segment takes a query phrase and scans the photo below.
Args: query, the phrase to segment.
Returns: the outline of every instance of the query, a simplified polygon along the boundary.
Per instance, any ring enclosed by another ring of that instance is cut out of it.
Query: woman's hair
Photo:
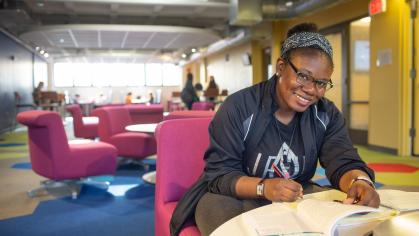
[[[287,37],[288,38],[294,34],[301,32],[313,32],[317,33],[318,31],[317,25],[313,23],[303,23],[296,25],[287,31]]]
[[[313,52],[312,49],[318,50],[329,59],[329,61],[333,69],[333,51],[331,46],[328,40],[322,35],[318,33],[318,28],[316,24],[312,23],[302,23],[295,26],[288,30],[286,40],[282,43],[281,50],[281,58],[287,61],[290,60],[293,53],[298,50],[302,50],[307,49],[306,52],[308,53]]]

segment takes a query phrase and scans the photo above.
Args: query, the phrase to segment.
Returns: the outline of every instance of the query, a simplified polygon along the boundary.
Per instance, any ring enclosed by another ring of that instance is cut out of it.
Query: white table
[[[136,124],[127,126],[124,128],[128,131],[135,132],[140,132],[154,134],[156,128],[158,124],[156,123],[152,123],[150,124]],[[155,184],[156,172],[157,171],[146,172],[142,177],[142,179],[146,182],[151,184]]]
[[[389,220],[385,221],[375,228],[373,232],[373,236],[403,236],[418,235],[419,221],[419,211],[404,213]],[[243,214],[255,214],[266,212],[274,211],[276,208],[275,204],[268,204],[270,205],[263,206],[244,213],[231,219],[220,226],[213,232],[212,232],[211,236],[238,235],[246,235],[250,234],[243,228]],[[304,195],[304,198],[329,199],[341,199],[342,197],[341,193],[335,190],[336,191],[327,191]],[[350,232],[340,232],[340,235],[355,235]]]
[[[97,117],[92,116],[90,117],[82,117],[83,123],[86,124],[98,124],[99,122],[99,118]]]
[[[150,133],[154,133],[156,128],[158,124],[156,123],[153,123],[149,124],[138,124],[130,125],[125,127],[125,130],[133,132],[139,132]]]

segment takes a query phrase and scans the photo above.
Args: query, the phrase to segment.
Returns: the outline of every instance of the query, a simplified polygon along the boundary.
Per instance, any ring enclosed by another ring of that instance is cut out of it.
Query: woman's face
[[[311,105],[315,103],[324,96],[326,89],[318,89],[315,83],[309,82],[304,85],[297,81],[297,71],[304,75],[308,75],[309,78],[316,80],[320,80],[324,81],[329,80],[333,72],[332,67],[327,57],[318,50],[299,51],[292,52],[290,62],[279,60],[277,64],[277,68],[279,79],[276,87],[279,105],[281,110],[290,111],[303,112]]]

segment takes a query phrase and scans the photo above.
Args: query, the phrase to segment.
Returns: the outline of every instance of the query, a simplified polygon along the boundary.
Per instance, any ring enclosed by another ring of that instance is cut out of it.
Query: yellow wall
[[[370,28],[370,83],[370,106],[369,135],[368,140],[369,144],[398,150],[398,153],[402,155],[408,155],[408,137],[405,128],[409,122],[408,117],[406,100],[408,96],[405,92],[405,83],[408,82],[406,67],[407,60],[406,49],[408,42],[406,36],[405,27],[408,22],[409,12],[406,4],[404,0],[387,1],[387,12],[372,17]],[[392,63],[388,65],[377,66],[377,53],[383,50],[391,50],[391,56]]]
[[[419,49],[418,51],[419,45],[419,17],[416,17],[415,22],[415,46],[416,50],[415,57],[415,66],[417,74],[415,84],[414,83],[415,91],[415,117],[414,126],[416,129],[416,135],[414,145],[414,152],[415,154],[419,154],[419,72]],[[416,10],[418,11],[419,5]]]

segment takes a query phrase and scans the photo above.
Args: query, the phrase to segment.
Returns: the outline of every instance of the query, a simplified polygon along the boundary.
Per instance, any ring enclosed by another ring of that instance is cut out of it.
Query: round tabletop
[[[150,133],[154,133],[156,128],[158,124],[157,123],[154,123],[150,124],[138,124],[130,125],[125,127],[125,130],[133,132],[139,132]]]

